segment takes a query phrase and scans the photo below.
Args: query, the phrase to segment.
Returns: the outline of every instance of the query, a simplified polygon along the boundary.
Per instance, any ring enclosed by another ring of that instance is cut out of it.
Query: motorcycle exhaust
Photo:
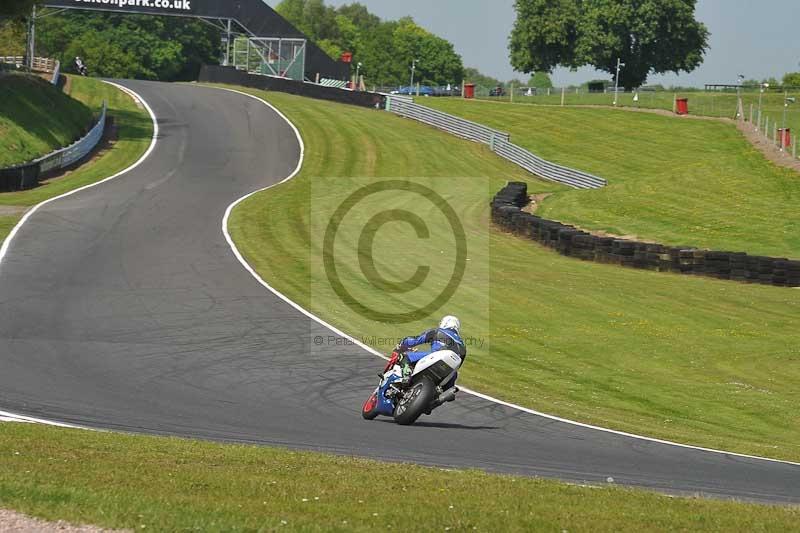
[[[432,403],[430,410],[432,410],[448,402],[455,400],[455,396],[458,389],[457,387],[452,387],[438,396]]]
[[[457,391],[457,387],[453,387],[445,391],[438,397],[437,401],[440,405],[455,400],[455,396]]]

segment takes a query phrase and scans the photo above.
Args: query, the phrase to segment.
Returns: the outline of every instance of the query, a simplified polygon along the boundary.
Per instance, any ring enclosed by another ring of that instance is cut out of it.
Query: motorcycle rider
[[[88,74],[88,69],[80,56],[76,56],[74,61],[76,69],[80,75],[85,76],[89,75]]]
[[[397,346],[396,350],[404,355],[401,362],[405,382],[409,379],[414,366],[419,360],[432,353],[442,350],[450,350],[456,353],[462,360],[462,366],[467,354],[466,346],[460,335],[460,321],[457,317],[448,315],[441,319],[438,327],[426,331],[417,337],[408,337],[402,340]],[[418,351],[408,352],[409,349],[424,344],[431,344],[431,351]],[[443,387],[443,391],[454,387],[458,376],[457,371],[451,380]]]

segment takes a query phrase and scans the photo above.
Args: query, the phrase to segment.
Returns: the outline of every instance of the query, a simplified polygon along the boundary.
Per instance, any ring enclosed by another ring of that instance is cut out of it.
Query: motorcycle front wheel
[[[435,385],[426,377],[424,377],[417,382],[404,394],[395,407],[393,415],[396,422],[401,425],[411,425],[421,416],[434,399],[435,395]]]
[[[374,392],[365,402],[362,407],[362,417],[366,420],[371,420],[375,419],[378,415],[378,399],[377,392]]]

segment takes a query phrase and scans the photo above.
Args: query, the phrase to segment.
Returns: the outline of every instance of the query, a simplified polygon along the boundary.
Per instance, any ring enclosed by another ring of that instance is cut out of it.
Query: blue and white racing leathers
[[[406,355],[408,362],[413,365],[426,356],[432,353],[442,350],[451,350],[460,356],[463,362],[466,358],[467,353],[466,346],[464,342],[456,331],[452,329],[447,329],[435,328],[426,331],[417,337],[406,337],[400,344],[400,349],[404,352],[409,349],[425,344],[430,344],[432,348],[428,351],[422,351],[408,352]],[[458,376],[457,372],[453,377],[443,388],[446,390],[455,385]]]

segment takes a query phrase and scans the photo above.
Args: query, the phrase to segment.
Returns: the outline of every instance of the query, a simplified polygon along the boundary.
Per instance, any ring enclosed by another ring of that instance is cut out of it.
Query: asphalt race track
[[[313,336],[332,334],[265,289],[237,262],[220,229],[226,207],[244,194],[285,179],[297,165],[300,150],[292,128],[273,111],[256,100],[234,93],[196,86],[124,82],[150,104],[158,118],[160,133],[156,149],[137,169],[114,180],[43,206],[20,230],[0,268],[0,410],[91,427],[278,445],[443,466],[466,467],[595,483],[613,482],[673,492],[698,492],[709,495],[773,502],[800,502],[800,466],[670,446],[554,421],[465,395],[411,427],[400,427],[387,420],[362,421],[359,407],[375,384],[383,361],[354,346],[311,351]]]

